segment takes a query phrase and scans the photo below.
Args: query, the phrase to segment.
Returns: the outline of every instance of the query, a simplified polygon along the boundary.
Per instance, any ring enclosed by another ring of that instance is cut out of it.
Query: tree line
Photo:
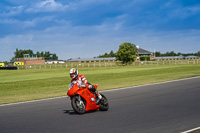
[[[100,58],[111,57],[116,57],[118,61],[119,60],[122,61],[124,63],[133,63],[131,62],[135,61],[136,57],[138,56],[137,49],[136,45],[131,43],[125,42],[126,43],[122,43],[119,47],[118,51],[115,53],[112,49],[110,53],[106,53],[102,55],[97,56]],[[185,53],[187,54],[182,53],[178,52],[180,53],[176,53],[173,51],[164,53],[158,52],[156,52],[154,53],[156,57],[173,56],[199,56],[200,58],[200,51],[199,51],[196,53]]]
[[[155,54],[156,57],[173,56],[199,56],[200,58],[200,51],[199,51],[196,53],[180,53],[182,52],[175,53],[174,51],[163,53],[156,51]],[[112,49],[110,53],[106,53],[102,55],[99,55],[98,58],[114,57],[117,57],[117,54],[113,52],[113,51]]]
[[[111,50],[110,53],[106,53],[103,55],[99,55],[98,58],[113,57],[116,57],[116,53],[113,52],[113,50]]]
[[[200,58],[200,51],[199,51],[196,53],[179,53],[181,52],[176,53],[173,51],[164,53],[159,52],[155,52],[155,56],[158,57],[171,56],[199,56]]]
[[[116,57],[118,61],[119,60],[123,62],[121,63],[131,63],[136,60],[137,55],[138,57],[137,49],[136,45],[132,43],[127,42],[123,42],[125,43],[120,44],[118,51],[116,53],[111,50],[110,53],[106,53],[102,55],[96,56],[99,58],[112,57]],[[199,56],[200,58],[200,51],[199,51],[196,53],[186,53],[188,54],[180,53],[176,53],[173,51],[164,53],[159,52],[155,52],[155,56],[157,57],[172,56]],[[58,56],[54,53],[53,54],[48,51],[42,52],[44,51],[40,52],[38,51],[35,55],[37,55],[37,57],[42,57],[46,60],[58,60]],[[15,58],[23,58],[24,54],[34,55],[33,51],[34,50],[27,49],[29,50],[16,49],[16,51],[14,53],[15,56],[13,57],[11,61],[14,61]]]
[[[14,57],[10,60],[13,61],[16,59],[14,58],[23,58],[24,56],[24,54],[35,55],[37,55],[37,57],[42,57],[46,60],[58,60],[58,56],[54,53],[50,53],[49,51],[42,52],[44,51],[40,52],[38,51],[36,54],[32,51],[34,50],[27,49],[29,50],[16,49],[15,53],[14,51]]]

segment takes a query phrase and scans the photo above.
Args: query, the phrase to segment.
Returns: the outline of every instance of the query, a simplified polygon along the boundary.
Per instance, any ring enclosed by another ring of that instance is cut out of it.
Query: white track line
[[[126,89],[134,88],[148,86],[152,85],[156,85],[168,83],[174,82],[187,80],[192,79],[200,78],[200,76],[196,77],[188,78],[183,79],[175,80],[163,82],[150,84],[142,85],[129,87],[121,88],[109,90],[99,91],[101,92],[105,92],[114,91]],[[60,97],[50,98],[44,99],[36,100],[21,102],[16,103],[4,104],[0,105],[0,107],[12,105],[15,105],[27,103],[31,103],[35,102],[44,101],[56,99],[67,97],[68,96],[64,96]]]
[[[0,107],[3,106],[16,105],[21,104],[30,103],[42,101],[52,100],[61,98],[66,97],[68,96],[63,96],[61,97],[48,98],[46,99],[34,100],[30,101],[20,102],[15,103],[5,104],[0,105]]]
[[[156,85],[168,83],[174,82],[187,80],[192,79],[200,78],[200,76],[196,77],[188,78],[183,79],[175,80],[168,81],[156,83],[148,84],[136,86],[128,87],[115,89],[102,91],[102,92],[113,91],[125,89],[135,88],[139,87],[143,87],[152,85]]]
[[[189,133],[196,130],[200,129],[200,127],[199,127],[186,131],[180,133]]]

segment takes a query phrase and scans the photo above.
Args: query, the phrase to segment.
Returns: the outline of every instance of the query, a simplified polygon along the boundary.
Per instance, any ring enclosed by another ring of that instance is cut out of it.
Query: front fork
[[[76,95],[78,96],[76,97],[78,102],[77,101],[77,106],[81,107],[85,105],[84,104],[82,100],[80,95]]]

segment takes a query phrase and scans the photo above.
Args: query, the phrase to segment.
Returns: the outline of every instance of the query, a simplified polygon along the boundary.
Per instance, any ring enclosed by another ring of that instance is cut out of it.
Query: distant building
[[[145,56],[151,56],[152,54],[152,52],[145,50],[141,48],[139,48],[138,50],[137,48],[137,53],[140,57]]]
[[[62,60],[45,60],[45,64],[60,64],[58,63],[62,64],[66,62]]]
[[[104,58],[80,58],[72,59],[74,58],[70,58],[65,62],[81,62],[79,63],[84,62],[100,62],[111,61],[115,61],[116,59],[116,57],[108,57]]]
[[[176,60],[185,59],[199,59],[199,57],[197,56],[166,56],[162,57],[155,57],[156,60],[173,60],[178,59]]]
[[[24,65],[34,65],[41,64],[45,64],[45,61],[43,57],[37,57],[37,55],[33,54],[35,55],[24,54],[23,58],[15,58],[14,65],[18,65],[16,64],[21,65],[23,64]]]
[[[138,45],[137,47],[138,48],[137,51],[137,55],[138,55],[136,59],[136,61],[139,61],[143,58],[149,58],[149,60],[153,60],[154,59],[154,55],[153,57],[152,52],[145,50],[141,48],[140,49]]]

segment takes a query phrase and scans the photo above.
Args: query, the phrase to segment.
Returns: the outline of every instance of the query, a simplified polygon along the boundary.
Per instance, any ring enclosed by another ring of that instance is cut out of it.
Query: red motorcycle
[[[72,107],[76,113],[81,114],[85,113],[87,111],[96,110],[107,111],[109,107],[108,101],[106,97],[102,94],[101,93],[102,98],[97,102],[97,97],[91,92],[90,92],[86,86],[82,87],[80,87],[78,86],[78,82],[73,82],[69,85],[69,89],[67,93],[67,94],[70,98],[71,99],[71,103]],[[95,86],[94,84],[95,89],[97,89],[98,85],[97,83]]]

